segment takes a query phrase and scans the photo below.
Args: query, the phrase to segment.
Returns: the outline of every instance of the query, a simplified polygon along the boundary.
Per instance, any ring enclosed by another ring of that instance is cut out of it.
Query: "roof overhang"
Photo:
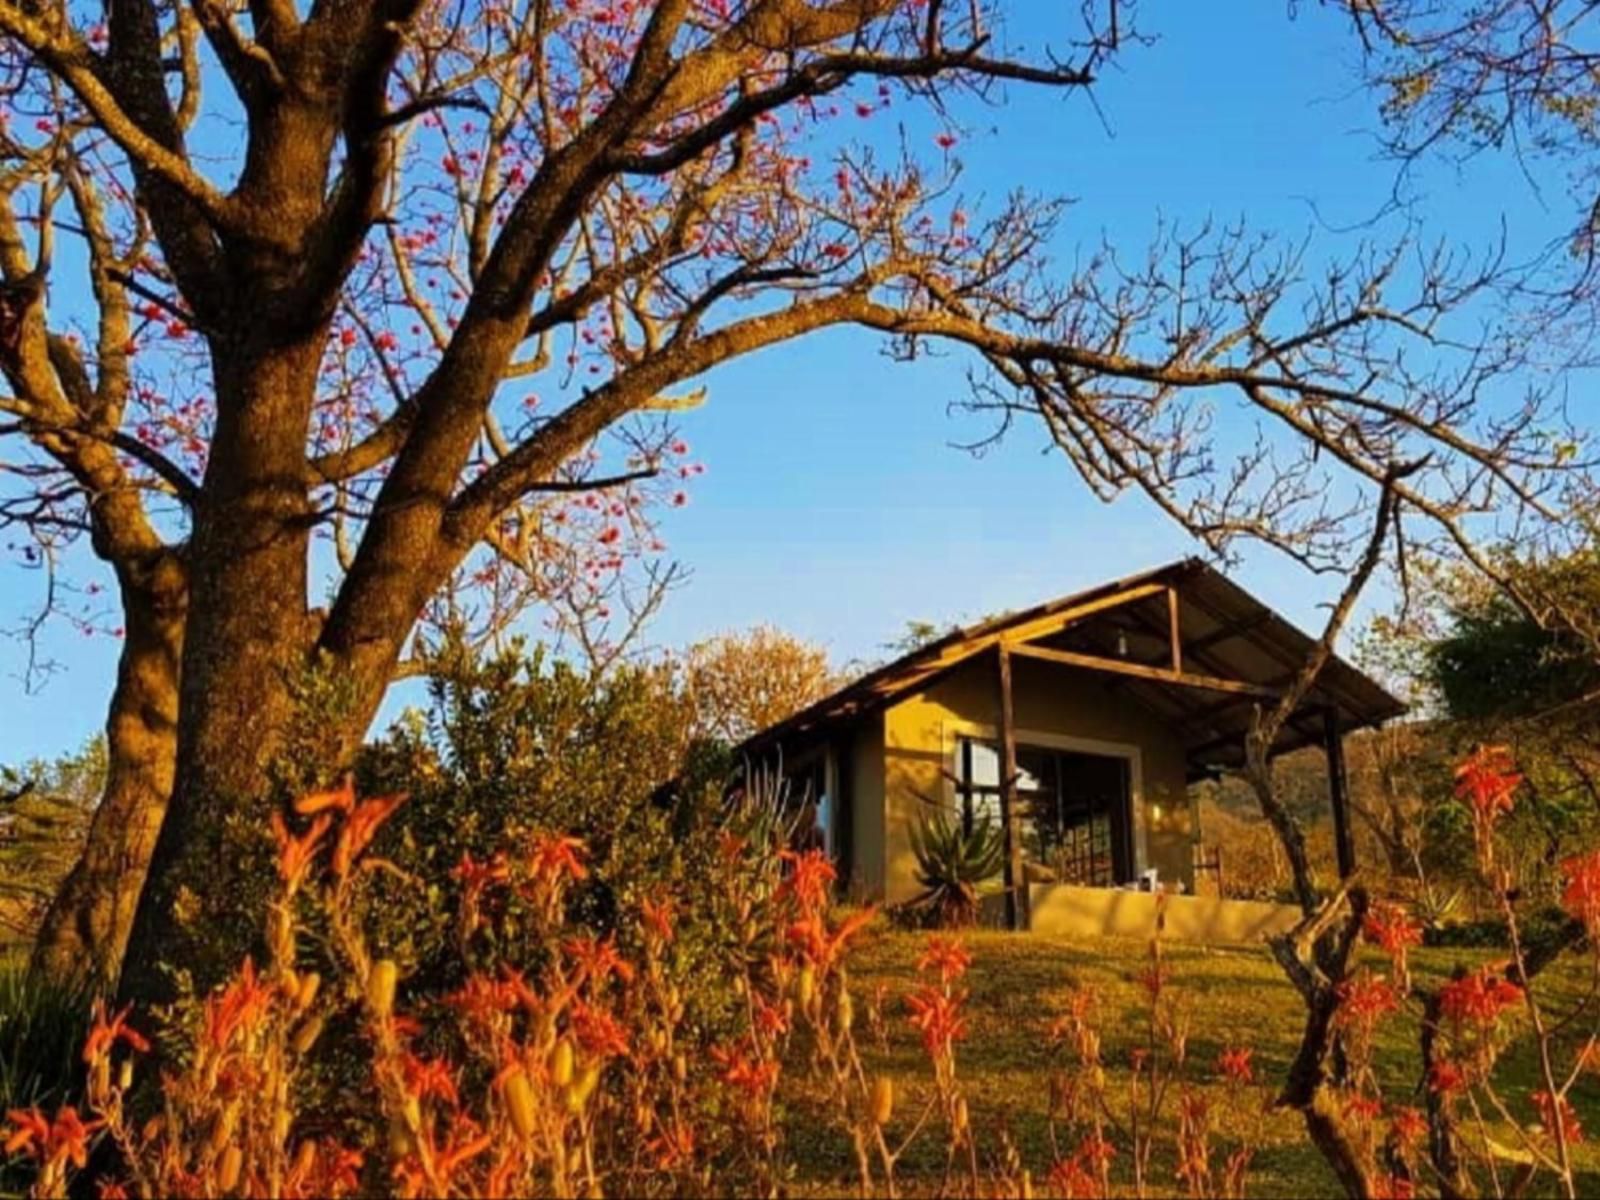
[[[1258,706],[1275,701],[1301,670],[1315,644],[1312,638],[1202,560],[1189,558],[952,632],[862,676],[815,704],[750,739],[743,748],[749,753],[825,733],[828,727],[852,721],[925,686],[956,667],[1003,644],[1019,659],[1099,676],[1160,716],[1179,732],[1192,776],[1238,766]],[[1323,740],[1329,726],[1342,732],[1376,725],[1405,713],[1406,706],[1365,674],[1335,655],[1272,747],[1275,755]]]

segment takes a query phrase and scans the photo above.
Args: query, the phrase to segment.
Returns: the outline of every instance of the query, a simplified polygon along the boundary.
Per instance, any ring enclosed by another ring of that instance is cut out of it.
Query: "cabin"
[[[1190,786],[1244,762],[1244,741],[1261,706],[1276,702],[1307,659],[1315,640],[1202,560],[1186,559],[947,634],[865,675],[744,744],[746,760],[780,770],[836,864],[844,893],[857,901],[896,904],[921,892],[911,834],[917,822],[938,809],[969,828],[987,817],[1005,832],[1005,876],[985,915],[997,924],[1049,933],[1147,935],[1156,925],[1155,892],[1166,893],[1164,926],[1170,936],[1215,941],[1245,940],[1288,927],[1298,912],[1287,906],[1224,899],[1196,885],[1203,838]],[[1326,755],[1339,873],[1347,876],[1356,867],[1343,760],[1343,738],[1403,714],[1405,706],[1362,672],[1334,657],[1285,726],[1271,753],[1319,745]]]

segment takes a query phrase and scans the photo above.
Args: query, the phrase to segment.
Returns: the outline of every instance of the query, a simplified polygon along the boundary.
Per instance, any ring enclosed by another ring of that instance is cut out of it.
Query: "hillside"
[[[1144,1008],[1138,979],[1147,947],[1139,941],[1107,939],[1093,943],[982,931],[967,938],[975,960],[970,970],[969,1035],[957,1050],[958,1070],[967,1092],[982,1154],[997,1154],[1003,1127],[1038,1178],[1050,1165],[1048,1031],[1051,1020],[1062,1013],[1073,985],[1095,990],[1106,1057],[1115,1082],[1127,1081],[1129,1052],[1139,1041]],[[1250,1046],[1257,1076],[1268,1083],[1282,1078],[1301,1029],[1299,1000],[1263,947],[1209,948],[1171,944],[1164,948],[1174,986],[1186,994],[1192,1028],[1189,1044],[1193,1072],[1215,1093],[1215,1060],[1223,1046]],[[923,935],[884,931],[863,942],[852,975],[863,995],[886,983],[887,1051],[878,1046],[867,1065],[895,1076],[902,1114],[914,1112],[929,1089],[929,1070],[900,998],[913,986]],[[1339,1196],[1332,1175],[1307,1141],[1298,1116],[1272,1113],[1246,1189],[1250,1196]],[[801,1165],[802,1189],[824,1195],[847,1186],[850,1168],[845,1143],[820,1120],[807,1119],[807,1097],[797,1084],[785,1124]],[[1415,1019],[1407,1014],[1380,1024],[1380,1073],[1391,1101],[1418,1104]],[[943,1167],[943,1148],[938,1133],[921,1141],[902,1166],[902,1184],[921,1194],[936,1189]],[[1512,1110],[1531,1114],[1528,1094],[1537,1087],[1529,1046],[1518,1045],[1501,1070]],[[1415,951],[1414,972],[1420,985],[1439,981],[1457,965],[1482,962],[1482,952],[1449,949]],[[1557,1011],[1581,993],[1583,964],[1575,958],[1546,972],[1541,987]],[[1600,1195],[1600,1146],[1578,1145],[1579,1194]],[[1572,1095],[1584,1127],[1600,1129],[1600,1081],[1583,1081]],[[1156,1194],[1169,1194],[1172,1178],[1169,1165],[1155,1169]],[[1549,1178],[1539,1178],[1531,1194],[1549,1194]],[[908,1118],[901,1115],[891,1133],[902,1132]]]

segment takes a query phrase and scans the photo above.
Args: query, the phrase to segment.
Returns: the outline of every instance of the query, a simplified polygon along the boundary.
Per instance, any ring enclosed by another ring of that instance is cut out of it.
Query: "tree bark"
[[[296,692],[306,678],[312,631],[307,606],[311,512],[305,481],[303,442],[325,332],[320,329],[288,346],[214,346],[219,418],[188,555],[190,574],[189,610],[182,655],[175,783],[151,858],[149,879],[138,906],[119,987],[124,997],[160,1002],[174,997],[173,968],[182,967],[202,991],[224,979],[254,945],[270,870],[261,857],[274,790],[274,769],[296,713]]]
[[[173,786],[176,755],[179,675],[186,597],[184,570],[175,553],[161,552],[153,561],[119,566],[124,619],[124,642],[106,724],[107,776],[83,851],[52,901],[33,947],[31,971],[59,983],[85,980],[96,986],[111,986],[116,980],[151,856]]]

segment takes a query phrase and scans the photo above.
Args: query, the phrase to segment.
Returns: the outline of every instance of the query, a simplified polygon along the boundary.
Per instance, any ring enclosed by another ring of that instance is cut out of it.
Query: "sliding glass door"
[[[1106,887],[1134,881],[1130,770],[1126,758],[1021,744],[1017,748],[1018,824],[1024,858],[1057,882]],[[963,825],[968,831],[984,819],[1000,824],[1000,777],[998,749],[993,742],[964,737],[959,742],[956,767],[958,806]]]

